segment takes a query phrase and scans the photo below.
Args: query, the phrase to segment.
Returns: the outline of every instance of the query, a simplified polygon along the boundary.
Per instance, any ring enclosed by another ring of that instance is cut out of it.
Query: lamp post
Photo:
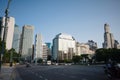
[[[6,9],[5,12],[5,25],[3,30],[4,30],[2,42],[2,50],[0,56],[1,60],[0,58],[1,62],[0,60],[0,71],[1,69],[2,61],[2,57],[5,51],[5,46],[4,42],[6,42],[7,31],[8,23],[7,24],[8,18],[8,9]]]
[[[2,59],[2,57],[5,51],[5,46],[4,42],[6,42],[7,30],[8,26],[8,22],[6,21],[8,21],[8,17],[9,7],[11,0],[8,0],[7,9],[6,7],[5,14],[5,23],[4,30],[3,37],[2,41],[3,39],[2,44],[2,50],[0,56],[0,70],[1,72]]]

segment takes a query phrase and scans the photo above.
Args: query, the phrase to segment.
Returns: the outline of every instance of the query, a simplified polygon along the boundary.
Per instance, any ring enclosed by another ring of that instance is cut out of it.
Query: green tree
[[[47,58],[47,60],[51,60],[51,55],[48,55]]]
[[[10,55],[7,50],[6,51],[3,56],[3,63],[8,63],[10,60]]]
[[[107,52],[106,49],[102,48],[101,49],[97,49],[96,52],[95,57],[96,61],[100,62],[101,61],[106,61],[107,54],[105,53]]]
[[[64,59],[64,62],[67,63],[71,63],[73,61],[70,59]]]
[[[97,62],[101,61],[105,61],[105,62],[109,60],[110,59],[114,61],[120,62],[120,49],[114,49],[116,48],[108,49],[100,48],[102,49],[97,49],[95,55],[96,61],[99,61]]]
[[[1,61],[1,57],[4,58],[1,56],[5,54],[6,54],[6,46],[5,42],[2,41],[0,37],[0,59]],[[3,61],[3,59],[2,60],[2,62],[0,61],[0,66]]]
[[[0,40],[0,53],[5,54],[3,53],[2,53],[2,49],[4,49],[6,50],[6,43],[1,40],[1,37]],[[3,47],[4,45],[4,48]]]
[[[81,56],[73,56],[72,60],[75,64],[80,62]]]
[[[37,60],[37,63],[42,63],[43,61],[41,58]]]
[[[19,60],[20,54],[19,54],[15,51],[16,50],[12,48],[12,49],[6,51],[6,52],[3,56],[3,62],[6,62],[4,63],[9,62],[10,62],[10,59],[11,57],[13,62],[18,62]]]

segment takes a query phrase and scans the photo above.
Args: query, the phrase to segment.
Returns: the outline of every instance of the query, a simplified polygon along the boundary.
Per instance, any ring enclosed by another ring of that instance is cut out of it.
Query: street
[[[27,68],[25,65],[20,66],[22,65],[18,66],[17,65],[16,70],[17,70],[19,74],[22,79],[23,80],[106,80],[106,77],[104,73],[103,68],[102,66],[98,66],[97,64],[97,66],[93,65],[88,66],[80,65],[59,65],[43,66],[39,66],[41,65],[34,66],[36,65]]]

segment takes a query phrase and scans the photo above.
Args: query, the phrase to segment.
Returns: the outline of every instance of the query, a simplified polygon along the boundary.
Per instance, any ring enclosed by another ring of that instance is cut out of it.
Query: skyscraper
[[[56,36],[53,40],[53,59],[56,60],[71,60],[74,55],[75,55],[76,51],[75,47],[76,49],[76,43],[75,39],[70,35],[61,33],[57,35]]]
[[[17,53],[19,53],[19,49],[20,45],[19,46],[20,42],[20,35],[21,33],[18,25],[15,25],[14,28],[14,32],[13,41],[12,48],[14,48]]]
[[[42,45],[43,47],[43,51],[42,58],[45,63],[47,60],[47,55],[48,57],[47,52],[48,48],[46,44],[43,43]]]
[[[79,42],[76,42],[76,55],[80,56],[81,54],[81,47]]]
[[[5,33],[6,33],[5,41],[6,43],[6,49],[8,49],[8,50],[12,48],[13,39],[14,31],[15,19],[12,17],[8,17],[7,21],[8,19],[7,24],[7,28]],[[0,23],[1,21],[1,25],[0,34],[1,39],[2,41],[4,32],[5,22],[5,17],[1,17],[0,20],[1,20]]]
[[[34,61],[36,59],[40,59],[41,58],[42,60],[43,56],[42,58],[43,52],[42,39],[42,38],[41,34],[37,34],[35,35],[35,39],[34,52]]]
[[[104,31],[105,31],[104,35],[104,39],[103,48],[114,48],[114,38],[112,33],[110,33],[110,29],[108,24],[104,24]]]
[[[95,51],[97,48],[97,43],[92,40],[88,40],[88,44],[87,42],[88,46],[89,44],[90,50]]]
[[[47,50],[47,55],[49,56],[53,55],[51,53],[51,47],[52,47],[51,43],[47,42],[48,43],[45,43],[48,49]]]
[[[32,58],[32,51],[33,37],[34,27],[30,25],[24,25],[22,30],[21,41],[21,55],[23,59],[30,61]]]

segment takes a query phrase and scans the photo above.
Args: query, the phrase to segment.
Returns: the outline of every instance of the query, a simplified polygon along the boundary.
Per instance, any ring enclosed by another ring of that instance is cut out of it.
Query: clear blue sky
[[[34,25],[35,29],[34,33],[41,33],[45,42],[52,42],[52,39],[59,33],[66,33],[72,35],[75,39],[81,43],[87,42],[89,40],[93,40],[97,42],[98,43],[98,47],[102,47],[102,43],[104,39],[103,37],[104,33],[104,24],[107,23],[110,25],[110,29],[114,36],[114,38],[120,42],[120,0],[12,0],[11,4],[10,5],[10,11],[9,16],[11,16],[15,17],[16,20],[16,24],[20,26],[22,28],[23,25],[25,24]],[[8,0],[0,0],[0,16],[5,16],[4,11],[6,7],[7,3]]]

